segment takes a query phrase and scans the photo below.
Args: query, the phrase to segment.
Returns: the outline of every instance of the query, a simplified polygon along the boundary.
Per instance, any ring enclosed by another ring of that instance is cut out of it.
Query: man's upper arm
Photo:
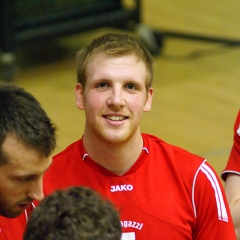
[[[230,208],[231,208],[234,203],[240,199],[240,175],[232,173],[228,173],[226,180],[225,186],[225,190],[227,198]]]

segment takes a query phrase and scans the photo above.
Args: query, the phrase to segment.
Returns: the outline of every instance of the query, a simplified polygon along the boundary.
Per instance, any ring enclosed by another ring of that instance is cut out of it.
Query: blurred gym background
[[[45,0],[39,1],[29,0],[14,1],[2,0],[0,4],[1,17],[0,28],[0,65],[0,82],[11,81],[23,87],[34,95],[40,102],[58,128],[58,143],[55,153],[60,151],[82,136],[84,123],[84,112],[77,109],[75,102],[76,69],[75,58],[76,51],[85,46],[94,38],[109,31],[128,31],[140,38],[153,54],[155,75],[153,84],[154,90],[154,97],[152,110],[144,115],[142,122],[142,131],[157,135],[165,141],[207,158],[219,175],[225,166],[232,146],[233,126],[240,104],[240,2],[236,0],[211,1],[203,0],[170,0],[166,1],[148,0],[138,1],[130,0]]]

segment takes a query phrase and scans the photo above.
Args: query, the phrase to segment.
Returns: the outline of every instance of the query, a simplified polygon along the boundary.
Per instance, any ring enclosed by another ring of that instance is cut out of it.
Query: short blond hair
[[[107,33],[93,40],[86,48],[81,50],[77,52],[76,61],[77,59],[77,80],[82,86],[84,90],[86,82],[86,69],[89,62],[91,58],[97,55],[102,54],[110,55],[114,56],[131,55],[137,56],[138,60],[143,61],[146,67],[147,72],[147,76],[145,84],[147,90],[152,86],[153,76],[153,60],[151,55],[147,48],[135,37],[127,33]]]

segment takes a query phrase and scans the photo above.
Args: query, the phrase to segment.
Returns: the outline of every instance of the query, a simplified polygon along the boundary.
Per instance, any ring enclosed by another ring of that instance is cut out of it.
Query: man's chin
[[[21,215],[23,211],[17,211],[13,212],[7,212],[9,213],[5,214],[5,217],[9,218],[13,218],[17,217]]]

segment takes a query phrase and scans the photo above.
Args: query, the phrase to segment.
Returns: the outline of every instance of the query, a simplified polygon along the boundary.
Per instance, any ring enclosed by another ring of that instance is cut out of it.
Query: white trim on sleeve
[[[200,171],[202,171],[206,176],[209,181],[210,182],[215,194],[215,198],[218,215],[218,219],[222,221],[228,222],[228,216],[225,204],[220,186],[215,174],[209,166],[204,162],[203,162],[196,173],[194,178],[192,196],[192,201],[194,210],[195,218],[196,216],[196,208],[194,198],[194,194],[196,179],[199,172]]]

